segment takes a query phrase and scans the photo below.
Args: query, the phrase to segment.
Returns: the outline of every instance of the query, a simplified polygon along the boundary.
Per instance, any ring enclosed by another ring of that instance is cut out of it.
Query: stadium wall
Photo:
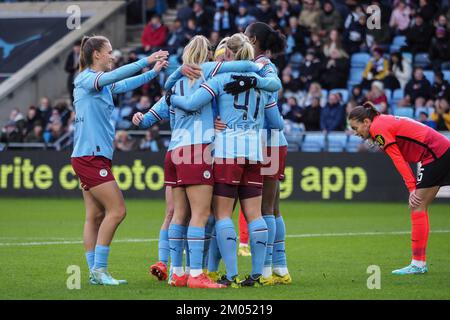
[[[384,154],[374,153],[290,153],[287,158],[286,179],[281,184],[281,199],[294,200],[317,201],[407,201],[408,193],[399,174],[390,160]],[[42,196],[49,197],[81,197],[79,184],[70,164],[70,154],[63,152],[41,151],[9,151],[0,153],[0,196],[7,197],[11,196],[18,197]],[[126,198],[164,198],[164,153],[128,152],[124,153],[116,152],[114,160],[113,172]],[[447,191],[447,202],[450,197]],[[445,189],[441,194],[445,197]]]
[[[4,3],[0,5],[0,19],[29,18],[66,17],[70,26],[75,21],[70,17],[74,12],[67,9],[71,6],[79,6],[82,18],[89,18],[82,22],[79,29],[75,29],[54,43],[46,50],[31,60],[18,71],[0,84],[0,125],[8,119],[9,113],[15,106],[22,109],[32,105],[37,105],[41,96],[46,96],[53,100],[67,95],[67,79],[68,75],[64,70],[66,59],[76,41],[86,34],[99,34],[104,35],[110,39],[113,47],[122,47],[126,41],[126,22],[125,1],[84,1],[72,2],[38,2]]]

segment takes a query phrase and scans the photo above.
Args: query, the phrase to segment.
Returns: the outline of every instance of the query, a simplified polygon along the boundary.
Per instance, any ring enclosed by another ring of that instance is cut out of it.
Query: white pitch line
[[[390,232],[375,232],[335,233],[329,233],[307,234],[287,235],[286,238],[302,238],[325,237],[339,237],[354,236],[358,236],[399,235],[406,235],[411,233],[411,231],[394,231]],[[0,247],[23,246],[38,246],[55,245],[78,244],[82,244],[84,241],[79,240],[75,241],[56,241],[34,242],[10,243],[0,243]],[[156,238],[136,238],[134,239],[121,239],[113,240],[114,243],[136,243],[155,242],[160,240]],[[430,233],[450,233],[450,230],[434,230]]]

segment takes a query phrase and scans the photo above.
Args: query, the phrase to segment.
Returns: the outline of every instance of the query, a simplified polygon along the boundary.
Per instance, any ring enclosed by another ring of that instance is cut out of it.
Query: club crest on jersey
[[[203,177],[206,179],[210,179],[211,175],[210,171],[206,170],[203,172]]]
[[[376,142],[381,146],[384,146],[385,144],[385,140],[383,136],[381,135],[376,135],[375,138]]]
[[[108,171],[105,169],[101,169],[99,173],[101,177],[106,177],[108,175]]]

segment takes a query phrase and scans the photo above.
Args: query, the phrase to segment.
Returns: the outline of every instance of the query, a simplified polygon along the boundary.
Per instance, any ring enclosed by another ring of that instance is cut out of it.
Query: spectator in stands
[[[152,152],[159,152],[161,149],[157,137],[158,139],[158,132],[157,128],[151,128],[146,131],[146,133],[145,137],[141,139],[139,147],[139,150],[149,150]]]
[[[285,33],[287,36],[287,43],[292,45],[292,53],[300,53],[304,55],[306,51],[306,47],[305,40],[307,33],[306,29],[300,26],[297,17],[291,16],[289,19],[289,26],[285,28]]]
[[[213,29],[214,31],[219,32],[220,36],[223,37],[228,36],[234,33],[235,29],[235,17],[236,15],[228,0],[224,0],[222,5],[220,5],[214,16]]]
[[[315,54],[316,58],[320,60],[322,63],[325,58],[323,54],[323,39],[319,34],[318,32],[312,32],[310,36],[310,41],[308,50],[309,49],[314,49]]]
[[[192,18],[193,18],[194,14],[193,8],[194,0],[187,0],[186,3],[186,5],[181,8],[177,11],[177,15],[176,19],[180,21],[183,28],[187,28],[188,20]]]
[[[290,6],[288,1],[286,0],[283,0],[279,1],[279,4],[276,9],[276,17],[278,24],[281,28],[285,28],[289,23],[289,18],[291,17]]]
[[[36,122],[35,126],[34,126],[32,131],[28,132],[23,141],[27,143],[42,143],[44,142],[43,133],[43,127],[41,123],[42,122]]]
[[[33,131],[35,125],[38,123],[41,125],[41,120],[38,113],[37,108],[34,106],[30,106],[27,111],[27,114],[25,120],[25,126],[23,131],[23,135],[25,136],[29,133]]]
[[[166,50],[171,54],[181,54],[183,48],[187,42],[187,40],[180,20],[176,19],[174,22],[169,28],[170,28],[170,32],[167,38],[167,45]]]
[[[243,33],[247,27],[247,26],[256,21],[255,17],[249,14],[248,10],[248,6],[245,2],[241,2],[238,9],[238,13],[235,18],[235,24],[237,31],[237,32],[241,32]]]
[[[431,95],[431,86],[428,80],[424,76],[422,68],[418,67],[414,70],[413,77],[407,84],[405,88],[404,94],[404,98],[399,101],[399,106],[410,106],[415,104],[415,100],[419,97],[422,97],[426,99],[429,99]]]
[[[330,93],[328,98],[328,102],[321,112],[320,121],[320,129],[326,134],[332,131],[338,131],[343,130],[344,123],[345,117],[345,111],[343,106],[338,102],[338,98],[336,94]]]
[[[373,82],[372,82],[370,91],[367,94],[367,100],[373,103],[375,107],[380,113],[384,114],[388,114],[388,103],[387,98],[384,92],[383,82],[379,81],[375,81]]]
[[[214,31],[212,31],[208,40],[210,41],[211,49],[212,47],[215,51],[216,48],[219,44],[222,38],[220,36],[218,32]]]
[[[69,54],[66,59],[65,67],[65,71],[68,73],[67,84],[67,89],[70,95],[72,103],[73,101],[73,91],[74,87],[73,82],[78,72],[79,66],[79,59],[80,55],[81,41],[79,40],[74,43],[72,50]]]
[[[356,85],[352,88],[349,100],[349,102],[351,102],[355,104],[355,106],[362,105],[366,100],[366,98],[364,94],[360,85]]]
[[[348,58],[348,55],[343,46],[341,37],[340,32],[336,29],[332,29],[329,33],[326,41],[323,47],[323,53],[326,58],[329,58],[332,50],[336,49],[340,51],[341,56],[344,57]]]
[[[142,46],[145,53],[152,53],[159,50],[165,46],[166,41],[168,33],[168,30],[166,26],[161,23],[161,18],[158,14],[154,14],[149,23],[145,27],[142,34],[141,39]]]
[[[300,73],[300,82],[303,90],[308,90],[309,86],[312,82],[318,81],[320,77],[321,64],[319,59],[316,57],[316,52],[313,48],[308,49],[306,54],[305,59],[301,64],[299,69]]]
[[[445,29],[448,35],[449,31],[449,22],[445,14],[441,13],[437,18],[435,21],[434,26],[436,30],[439,27],[441,27]]]
[[[128,133],[126,131],[120,130],[116,132],[116,134],[114,142],[115,150],[118,151],[132,151],[136,150],[136,141],[130,137]]]
[[[197,0],[194,2],[193,9],[194,15],[195,17],[196,25],[198,29],[198,34],[202,35],[206,37],[209,35],[212,28],[211,24],[211,20],[204,8],[204,4],[202,0]]]
[[[350,55],[356,52],[363,51],[367,51],[366,40],[366,18],[363,10],[358,4],[353,4],[348,7],[352,10],[345,19],[343,36],[346,52]]]
[[[432,120],[430,120],[428,115],[426,112],[422,111],[423,112],[420,112],[417,120],[422,123],[436,130],[437,128],[437,123]]]
[[[302,110],[303,109],[298,106],[297,100],[295,97],[291,97],[287,99],[287,105],[289,110],[283,119],[291,121],[295,123],[300,123],[302,119]]]
[[[319,1],[313,0],[303,0],[303,8],[300,14],[299,21],[300,25],[306,27],[309,32],[318,32],[320,28],[320,22],[319,18],[321,14],[320,5]]]
[[[139,60],[137,55],[136,51],[133,50],[128,53],[127,63],[131,63],[135,62]]]
[[[392,90],[398,89],[400,88],[404,90],[407,83],[411,78],[412,69],[410,61],[407,59],[403,58],[402,53],[395,52],[391,54],[389,65],[389,70],[388,75],[384,78],[384,84],[385,88]]]
[[[62,122],[63,126],[66,126],[71,115],[71,111],[67,102],[68,101],[62,100],[58,100],[60,101],[56,101],[54,108],[57,112],[60,120]]]
[[[313,97],[314,98],[319,98],[321,107],[325,106],[327,99],[326,95],[322,91],[321,85],[317,82],[313,82],[310,86],[306,95],[303,96],[299,103],[300,107],[305,107],[312,104]]]
[[[40,99],[40,103],[38,109],[39,116],[41,120],[43,128],[44,126],[44,129],[47,125],[47,123],[48,123],[52,113],[52,108],[50,102],[50,101],[47,97],[43,97]]]
[[[434,83],[432,84],[431,93],[432,99],[436,100],[437,99],[444,98],[448,101],[450,101],[450,85],[448,81],[444,79],[444,74],[440,71],[435,71],[434,74]]]
[[[383,50],[378,47],[373,50],[372,58],[368,62],[364,70],[363,75],[363,79],[361,85],[364,90],[370,88],[372,81],[378,80],[383,81],[388,74],[389,70],[389,64],[388,60],[383,57]]]
[[[433,68],[435,70],[445,69],[450,69],[450,43],[448,35],[446,29],[443,27],[438,27],[435,32],[435,36],[431,41],[431,45],[429,51],[429,57],[432,62]]]
[[[292,77],[292,71],[290,67],[287,67],[284,71],[283,69],[282,77],[281,79],[283,88],[285,92],[284,96],[291,95],[297,95],[301,91],[302,87],[299,80]]]
[[[322,3],[322,9],[319,16],[319,32],[322,37],[324,37],[328,34],[333,30],[337,30],[341,29],[342,25],[342,17],[340,13],[336,10],[332,1],[331,0],[327,0]]]
[[[261,0],[260,2],[260,6],[259,4],[257,14],[256,16],[258,21],[266,23],[270,23],[269,22],[272,17],[274,17],[274,11],[271,5],[269,0]]]
[[[316,97],[311,99],[311,104],[309,105],[303,109],[302,116],[301,120],[305,127],[306,132],[307,131],[320,131],[321,129],[320,122],[321,124],[321,113],[322,109],[320,103],[320,98]]]
[[[201,31],[200,30],[197,25],[196,19],[194,18],[192,18],[188,20],[187,26],[184,30],[184,33],[187,41],[191,41],[189,40]]]
[[[408,29],[410,22],[410,16],[412,12],[411,8],[406,3],[404,0],[399,0],[395,6],[395,8],[392,12],[390,19],[389,25],[392,30],[394,35],[405,35]]]
[[[436,2],[438,2],[434,0],[430,2],[429,0],[419,0],[419,4],[418,13],[422,16],[426,23],[433,21],[434,16],[438,8]]]
[[[22,142],[22,138],[23,138],[21,130],[19,129],[14,120],[8,120],[2,129],[1,134],[0,142],[7,143],[17,143]]]
[[[57,141],[58,139],[62,137],[65,132],[63,124],[61,121],[55,121],[50,124],[50,137],[48,142],[53,143]]]
[[[437,99],[435,102],[435,110],[431,115],[431,119],[436,122],[437,126],[436,125],[437,130],[444,131],[450,131],[450,108],[449,103],[447,99],[441,98],[442,99]]]
[[[422,15],[418,13],[415,16],[415,21],[413,26],[408,29],[406,37],[407,37],[407,51],[414,53],[412,54],[428,52],[431,39],[433,35],[433,31],[431,25],[427,23],[426,24]]]
[[[350,67],[348,58],[342,56],[342,52],[336,48],[331,51],[330,57],[326,60],[324,68],[322,71],[321,79],[321,83],[325,89],[343,88],[347,88],[347,80]]]

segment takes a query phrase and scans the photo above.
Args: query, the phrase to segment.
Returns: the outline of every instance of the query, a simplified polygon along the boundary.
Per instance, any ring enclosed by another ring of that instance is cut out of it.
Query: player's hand
[[[409,208],[411,209],[419,207],[421,204],[422,199],[416,194],[416,190],[414,190],[410,193],[409,200]]]
[[[181,73],[185,76],[192,80],[200,78],[202,70],[200,66],[193,64],[183,64],[182,68],[181,69]]]
[[[232,78],[236,81],[232,81],[224,85],[224,91],[229,94],[236,95],[240,93],[244,92],[252,88],[255,88],[257,84],[257,80],[256,77],[250,76],[245,76],[233,75]]]
[[[220,131],[222,131],[226,129],[227,128],[226,124],[222,122],[220,116],[219,116],[215,119],[214,124],[214,126],[215,130]]]
[[[171,102],[172,90],[167,90],[165,95],[165,99],[166,103],[169,107],[171,106]]]
[[[144,117],[144,115],[140,112],[138,112],[133,115],[132,121],[135,126],[139,126],[142,121]]]
[[[168,51],[164,51],[160,50],[151,55],[147,58],[148,64],[151,64],[157,61],[166,60],[167,60],[168,56],[169,56],[169,52]]]
[[[162,61],[157,61],[153,69],[155,71],[158,73],[164,68],[167,68],[169,64],[170,63],[166,60],[160,60]]]

